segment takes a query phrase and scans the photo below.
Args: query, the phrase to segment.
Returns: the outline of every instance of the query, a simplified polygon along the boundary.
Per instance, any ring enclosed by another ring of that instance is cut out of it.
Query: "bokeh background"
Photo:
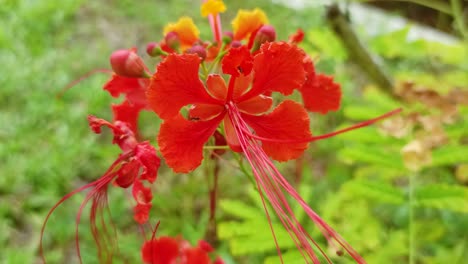
[[[421,3],[376,9],[360,1],[338,1],[344,17],[329,12],[332,1],[225,1],[229,10],[222,16],[224,28],[228,30],[238,8],[250,9],[258,7],[266,12],[280,39],[285,39],[301,27],[307,34],[301,46],[314,58],[318,71],[333,75],[343,88],[343,109],[330,115],[311,115],[313,134],[325,133],[378,115],[398,107],[403,107],[403,113],[380,124],[314,143],[301,160],[277,165],[314,209],[371,263],[465,263],[468,258],[468,48],[466,25],[466,1],[403,1]],[[92,114],[111,120],[110,104],[120,102],[101,89],[110,75],[96,73],[59,96],[68,84],[91,70],[109,68],[108,57],[116,49],[137,47],[149,66],[155,62],[143,55],[147,42],[161,40],[163,26],[185,15],[191,16],[201,31],[203,39],[211,39],[208,22],[199,15],[199,1],[185,0],[162,1],[158,0],[66,0],[60,1],[0,0],[0,263],[40,263],[38,252],[40,229],[47,212],[66,193],[100,177],[117,156],[120,150],[111,143],[111,133],[96,135],[88,128],[86,116]],[[227,263],[279,263],[273,241],[258,196],[247,178],[235,164],[237,157],[227,153],[221,172],[216,247]],[[208,184],[203,167],[188,175],[177,175],[163,165],[156,186],[152,221],[162,220],[158,235],[180,235],[193,243],[206,235],[208,220]],[[84,195],[76,195],[55,211],[45,231],[44,248],[49,263],[77,263],[74,238],[75,217]],[[127,195],[121,189],[110,188],[110,205],[114,221],[118,228],[120,257],[114,263],[138,263],[142,238],[133,222]],[[98,263],[85,211],[80,228],[83,263]],[[148,112],[141,117],[142,134],[154,143],[159,122],[155,114]],[[349,257],[337,257],[313,226],[305,220],[304,225],[332,255],[334,263],[352,263]],[[280,244],[286,255],[286,263],[303,263],[289,239],[281,239]],[[337,34],[337,23],[353,29],[360,45],[351,36]],[[364,48],[373,58],[372,63],[356,53],[355,46]],[[426,9],[428,13],[418,16],[408,10]],[[391,85],[382,84],[382,75]],[[367,68],[374,69],[378,74],[370,74]]]

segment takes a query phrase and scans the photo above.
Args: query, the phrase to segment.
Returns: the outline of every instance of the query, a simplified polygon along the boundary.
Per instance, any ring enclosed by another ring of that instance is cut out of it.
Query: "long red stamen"
[[[315,141],[328,138],[350,131],[363,127],[368,126],[401,112],[403,110],[400,108],[393,110],[380,116],[351,126],[337,131],[317,136],[314,136],[307,138],[295,140],[283,139],[277,139],[261,137],[251,133],[247,127],[242,127],[243,133],[246,133],[248,136],[262,141],[280,143],[303,143]]]
[[[221,43],[221,29],[220,16],[218,13],[215,17],[215,15],[210,15],[209,20],[211,25],[211,20],[213,20],[213,24],[212,27],[214,32],[214,36],[215,40],[218,44],[219,46]]]
[[[46,262],[43,250],[43,238],[46,225],[53,212],[64,202],[76,194],[89,188],[94,188],[86,196],[79,209],[76,219],[75,236],[75,240],[78,258],[80,263],[82,262],[79,244],[78,227],[81,218],[81,214],[84,207],[92,198],[93,200],[93,205],[90,217],[91,223],[91,230],[99,250],[102,243],[98,234],[99,233],[95,222],[96,212],[103,208],[106,208],[107,200],[102,201],[101,195],[106,194],[106,190],[102,188],[107,188],[108,184],[115,178],[117,169],[120,164],[125,160],[132,156],[133,152],[129,152],[122,155],[114,162],[100,179],[85,185],[69,193],[62,197],[51,209],[47,214],[41,229],[39,251],[44,264]],[[106,236],[109,231],[104,231]]]
[[[244,153],[251,166],[259,191],[261,197],[263,202],[265,195],[275,211],[279,219],[294,242],[307,263],[320,263],[312,245],[318,250],[328,263],[332,263],[329,258],[316,242],[304,229],[295,216],[293,211],[285,195],[285,192],[299,203],[309,217],[320,229],[327,240],[338,242],[354,259],[358,263],[362,264],[366,263],[362,257],[342,238],[321,219],[307,204],[276,168],[263,150],[260,143],[256,138],[251,136],[248,125],[244,122],[238,110],[234,104],[228,104],[228,110],[229,116],[235,127],[238,138]],[[266,205],[263,206],[267,214],[268,220],[273,233],[274,233]],[[274,235],[275,242],[282,264],[283,262],[280,249]]]

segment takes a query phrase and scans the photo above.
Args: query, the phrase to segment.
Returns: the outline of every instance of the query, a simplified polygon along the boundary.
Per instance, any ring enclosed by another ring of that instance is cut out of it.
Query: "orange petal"
[[[161,153],[165,160],[168,166],[172,168],[174,172],[187,173],[193,170],[199,166],[203,158],[203,146],[213,134],[221,120],[222,115],[207,121],[188,121],[180,114],[175,117],[164,121],[160,128],[158,139]]]
[[[259,136],[264,138],[282,140],[299,140],[311,137],[311,134],[309,128],[309,117],[305,109],[300,104],[290,100],[286,100],[273,110],[270,114],[259,116],[255,116],[243,114],[243,118],[256,133]],[[264,140],[266,141],[262,141],[262,146],[266,154],[277,161],[285,161],[298,158],[304,151],[308,147],[308,143],[278,143]]]
[[[245,100],[254,96],[267,92],[271,92],[275,91],[280,92],[285,95],[288,95],[292,93],[294,89],[301,87],[305,81],[306,75],[303,64],[303,60],[305,59],[305,53],[296,46],[282,42],[276,42],[272,43],[266,43],[261,46],[260,53],[254,57],[254,80],[252,89],[243,96],[241,100]]]
[[[312,79],[308,79],[304,86],[299,89],[302,95],[304,103],[305,108],[310,111],[325,114],[329,111],[336,111],[339,109],[341,100],[341,92],[340,85],[333,81],[333,77],[321,74],[317,74]]]
[[[187,48],[192,46],[194,43],[198,41],[199,37],[199,31],[193,21],[190,17],[182,17],[175,23],[171,23],[164,27],[164,35],[165,35],[170,32],[176,32],[178,35],[180,39],[182,46],[183,50]]]
[[[214,97],[220,100],[225,100],[226,98],[227,92],[227,88],[224,80],[220,75],[216,74],[210,74],[207,79],[206,83],[208,92]]]
[[[193,106],[189,109],[189,119],[194,120],[208,120],[218,115],[223,111],[224,107],[220,105],[206,104],[199,104],[195,105],[191,105]]]
[[[258,95],[247,100],[241,102],[237,104],[237,108],[238,107],[240,111],[250,114],[256,115],[264,113],[270,109],[274,100],[271,97],[262,95]]]
[[[156,72],[153,76],[147,92],[147,97],[150,107],[163,119],[171,118],[177,115],[182,107],[189,104],[196,104],[200,103],[211,104],[222,104],[222,102],[212,97],[208,94],[198,76],[200,59],[198,55],[194,54],[170,54],[159,65]]]
[[[242,75],[236,78],[234,87],[233,96],[233,100],[236,102],[238,102],[238,100],[249,88],[252,82],[253,76],[253,74],[251,74],[246,76]]]
[[[256,8],[256,9],[250,11],[246,10],[239,10],[235,19],[231,22],[233,27],[234,35],[234,40],[239,40],[248,39],[252,33],[262,26],[268,23],[268,20],[265,13],[261,9]]]
[[[226,115],[224,119],[224,124],[225,136],[227,143],[232,150],[236,152],[242,152],[242,148],[241,147],[234,127],[228,115]]]

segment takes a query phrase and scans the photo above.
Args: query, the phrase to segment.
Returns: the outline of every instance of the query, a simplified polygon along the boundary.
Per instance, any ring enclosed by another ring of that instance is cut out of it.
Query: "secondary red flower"
[[[41,237],[42,237],[47,221],[55,209],[61,204],[75,194],[84,190],[90,189],[79,209],[76,219],[76,244],[78,256],[81,262],[78,233],[78,226],[80,222],[82,211],[88,202],[92,201],[90,217],[91,229],[98,248],[99,258],[103,263],[109,263],[112,258],[112,252],[115,246],[107,225],[113,225],[104,221],[104,215],[108,210],[107,190],[110,182],[122,188],[127,188],[133,185],[132,193],[136,203],[134,210],[134,220],[141,224],[148,220],[149,212],[151,206],[152,194],[150,188],[144,186],[144,182],[153,183],[156,179],[160,161],[153,146],[148,142],[138,142],[134,134],[128,124],[118,121],[111,123],[93,116],[89,116],[88,119],[91,129],[96,133],[101,133],[101,127],[106,126],[110,128],[114,135],[113,143],[118,145],[121,148],[122,152],[101,178],[82,187],[64,196],[49,212],[46,218],[41,231]],[[42,239],[40,249],[42,254]]]
[[[104,85],[103,89],[109,92],[113,97],[117,98],[123,94],[125,97],[124,101],[120,104],[111,106],[114,114],[113,122],[120,121],[128,124],[130,128],[137,137],[139,136],[138,127],[138,121],[139,113],[143,110],[149,109],[148,106],[145,93],[149,84],[149,78],[145,78],[141,75],[124,74],[127,72],[119,68],[125,68],[126,64],[133,65],[135,64],[139,66],[130,67],[134,72],[141,71],[148,72],[146,67],[136,53],[136,49],[131,49],[129,50],[122,50],[116,51],[113,55],[115,58],[115,54],[119,55],[121,53],[130,54],[127,56],[133,58],[138,57],[138,63],[123,63],[124,66],[120,67],[113,66],[115,72],[109,81]]]
[[[151,240],[145,241],[141,249],[141,253],[142,259],[145,264],[221,264],[225,263],[218,257],[215,261],[212,262],[209,254],[215,250],[207,242],[200,240],[197,246],[191,246],[190,243],[184,240],[180,237],[172,238],[174,237],[164,236],[157,238],[155,236],[159,223],[154,230]]]

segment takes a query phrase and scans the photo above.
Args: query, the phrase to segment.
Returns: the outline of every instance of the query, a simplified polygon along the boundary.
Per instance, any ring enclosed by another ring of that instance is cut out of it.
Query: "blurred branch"
[[[463,10],[461,1],[459,0],[451,0],[451,4],[452,12],[456,25],[457,28],[460,33],[461,36],[466,40],[468,40],[468,34],[464,20]]]
[[[354,31],[351,27],[349,22],[346,17],[341,11],[338,6],[335,4],[328,7],[327,14],[327,20],[346,49],[351,59],[362,68],[369,78],[390,95],[394,97],[393,90],[393,80],[385,71],[383,67],[372,56],[370,52],[361,42]]]
[[[354,1],[361,2],[386,2],[384,1],[391,2],[407,2],[416,4],[430,8],[449,15],[452,15],[452,10],[450,5],[446,3],[440,1],[428,0],[382,0],[378,1],[374,0],[356,0]]]

